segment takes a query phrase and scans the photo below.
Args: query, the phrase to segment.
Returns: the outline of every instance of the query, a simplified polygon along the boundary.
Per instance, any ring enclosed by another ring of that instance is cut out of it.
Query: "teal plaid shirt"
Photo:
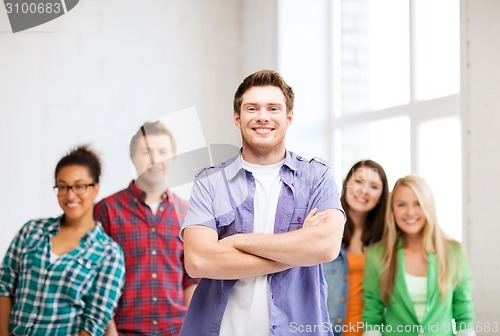
[[[93,335],[102,335],[117,306],[124,282],[125,269],[123,253],[120,247],[106,235],[100,224],[81,239],[80,246],[63,256],[53,263],[50,262],[51,239],[59,230],[61,217],[29,221],[19,232],[8,249],[0,270],[0,296],[7,296],[12,298],[12,307],[10,321],[10,334],[15,335],[76,335],[83,328]]]

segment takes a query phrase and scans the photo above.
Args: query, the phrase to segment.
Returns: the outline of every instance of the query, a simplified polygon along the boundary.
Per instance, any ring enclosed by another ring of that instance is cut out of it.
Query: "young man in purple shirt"
[[[181,233],[185,246],[186,269],[191,276],[202,278],[194,295],[180,332],[181,336],[203,335],[254,336],[307,334],[314,335],[332,335],[327,309],[327,288],[321,264],[333,260],[339,253],[344,223],[344,215],[339,199],[338,189],[329,167],[317,160],[307,160],[285,149],[285,134],[293,119],[293,91],[276,71],[262,70],[247,77],[239,86],[234,97],[234,122],[241,132],[242,142],[242,153],[214,167],[206,168],[196,175],[188,212]]]

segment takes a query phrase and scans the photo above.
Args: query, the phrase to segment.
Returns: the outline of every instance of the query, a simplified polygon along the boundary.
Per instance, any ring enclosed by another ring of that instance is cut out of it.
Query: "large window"
[[[387,171],[391,188],[397,178],[412,173],[419,174],[426,179],[434,192],[440,224],[449,235],[460,240],[462,236],[461,207],[461,164],[460,123],[458,111],[459,71],[459,2],[454,0],[357,0],[323,1],[281,0],[279,4],[280,19],[279,28],[279,63],[281,71],[298,85],[296,115],[305,110],[306,114],[302,114],[292,134],[291,143],[305,149],[312,148],[327,158],[334,167],[338,179],[342,178],[353,163],[360,159],[371,158],[381,163]],[[311,80],[301,79],[304,72]],[[314,97],[314,101],[307,101],[310,96]]]

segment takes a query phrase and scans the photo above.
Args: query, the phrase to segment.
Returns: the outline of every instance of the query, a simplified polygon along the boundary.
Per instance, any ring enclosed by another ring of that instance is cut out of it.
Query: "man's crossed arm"
[[[218,234],[213,229],[198,225],[190,226],[184,230],[184,248],[186,268],[190,276],[217,279],[239,279],[264,275],[282,271],[297,266],[309,266],[333,260],[339,253],[344,224],[344,216],[342,212],[335,209],[331,209],[318,213],[313,209],[306,218],[302,228],[290,232],[275,234],[236,234],[218,241]]]

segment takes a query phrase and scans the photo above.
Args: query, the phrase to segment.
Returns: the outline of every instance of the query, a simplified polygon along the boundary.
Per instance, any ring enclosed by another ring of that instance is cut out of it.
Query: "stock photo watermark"
[[[8,0],[4,0],[4,3],[13,34],[22,31],[44,24],[57,18],[65,14],[74,8],[78,4],[79,0]]]
[[[293,334],[316,334],[322,332],[330,332],[341,333],[351,332],[356,333],[376,331],[382,333],[431,333],[437,335],[441,333],[451,333],[456,334],[458,330],[464,330],[480,332],[486,334],[491,333],[496,335],[500,329],[499,322],[464,322],[456,323],[453,319],[452,321],[443,323],[428,323],[424,325],[386,325],[382,323],[381,325],[369,325],[364,322],[340,325],[335,325],[326,321],[320,325],[306,325],[293,322],[289,323],[289,331]]]

